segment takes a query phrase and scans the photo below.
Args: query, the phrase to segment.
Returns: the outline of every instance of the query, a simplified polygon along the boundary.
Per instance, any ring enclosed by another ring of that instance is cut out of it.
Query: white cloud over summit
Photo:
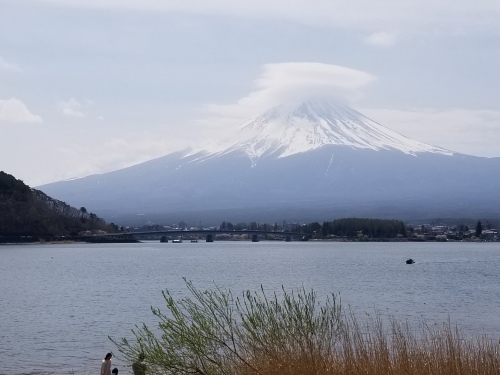
[[[226,120],[234,121],[238,119],[243,120],[250,116],[257,114],[276,105],[286,102],[302,101],[318,97],[331,99],[336,102],[349,103],[363,97],[362,89],[377,79],[374,75],[365,72],[336,65],[311,62],[286,62],[282,63],[265,64],[262,68],[262,73],[254,82],[255,90],[238,100],[236,104],[222,105],[207,105],[208,112],[217,118],[216,122],[220,123]]]

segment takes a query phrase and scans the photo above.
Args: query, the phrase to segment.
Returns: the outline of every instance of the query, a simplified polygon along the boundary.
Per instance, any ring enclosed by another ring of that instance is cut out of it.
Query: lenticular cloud
[[[225,118],[229,118],[233,121],[237,118],[245,119],[257,113],[282,103],[299,102],[319,98],[332,100],[338,103],[349,104],[363,96],[362,89],[377,79],[374,75],[365,72],[336,65],[313,62],[287,62],[283,63],[267,64],[262,67],[262,73],[255,81],[255,90],[238,100],[236,104],[224,105],[207,105],[208,110],[213,117],[214,122],[223,122]]]

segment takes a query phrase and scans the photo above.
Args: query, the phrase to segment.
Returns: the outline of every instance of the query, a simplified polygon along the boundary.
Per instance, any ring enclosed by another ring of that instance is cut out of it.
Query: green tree
[[[327,222],[323,222],[321,229],[321,232],[323,237],[327,237],[327,236],[329,233],[329,223]]]
[[[482,226],[481,221],[478,221],[476,225],[475,232],[476,237],[478,237],[478,239],[481,235],[483,230]]]

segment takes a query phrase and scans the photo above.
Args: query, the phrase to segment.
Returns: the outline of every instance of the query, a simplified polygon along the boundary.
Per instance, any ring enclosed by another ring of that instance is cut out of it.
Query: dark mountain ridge
[[[87,212],[86,208],[77,209],[59,200],[52,198],[39,190],[33,189],[11,175],[0,170],[0,242],[9,242],[32,241],[43,239],[52,239],[57,236],[73,236],[83,231],[114,231],[118,228],[112,224],[107,225],[105,221],[94,214]]]

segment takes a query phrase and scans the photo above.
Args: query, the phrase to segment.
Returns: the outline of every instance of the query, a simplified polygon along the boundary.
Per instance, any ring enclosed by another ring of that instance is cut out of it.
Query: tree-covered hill
[[[73,236],[85,231],[99,231],[113,232],[117,230],[116,225],[107,223],[96,215],[88,212],[84,207],[78,209],[58,200],[51,198],[41,191],[31,188],[11,175],[0,170],[0,242],[26,240],[49,239],[59,236]]]

